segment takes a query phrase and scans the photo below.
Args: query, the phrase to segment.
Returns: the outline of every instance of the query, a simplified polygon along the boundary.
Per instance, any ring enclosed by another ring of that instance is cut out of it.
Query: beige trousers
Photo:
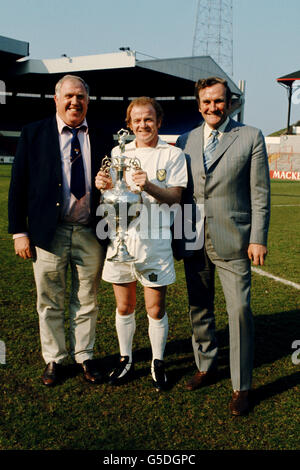
[[[58,227],[49,251],[36,247],[36,259],[33,263],[33,268],[37,291],[37,309],[39,316],[39,320],[42,355],[46,363],[52,362],[61,363],[68,355],[65,337],[65,303],[69,300],[69,321],[70,355],[79,363],[92,358],[95,338],[96,319],[98,314],[97,295],[104,259],[104,250],[99,244],[92,229],[83,225],[67,223],[61,223]],[[70,267],[71,283],[69,299],[66,294],[67,274],[68,267]]]

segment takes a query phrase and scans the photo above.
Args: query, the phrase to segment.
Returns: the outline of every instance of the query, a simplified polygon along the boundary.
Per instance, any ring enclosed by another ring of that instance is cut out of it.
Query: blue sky
[[[64,53],[70,56],[116,52],[120,46],[128,46],[132,49],[154,57],[163,58],[192,56],[192,50],[197,0],[50,0],[23,0],[1,1],[0,35],[30,42],[30,58],[52,58],[59,57]],[[286,126],[287,116],[287,95],[285,89],[276,82],[276,78],[300,69],[299,36],[299,26],[300,4],[299,0],[290,0],[286,3],[281,0],[233,0],[233,79],[237,84],[240,79],[246,80],[246,90],[245,123],[261,128],[265,135]],[[300,119],[300,103],[292,106],[291,123]]]

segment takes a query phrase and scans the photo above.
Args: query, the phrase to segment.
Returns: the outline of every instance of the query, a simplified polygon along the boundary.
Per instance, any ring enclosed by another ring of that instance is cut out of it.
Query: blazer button
[[[60,206],[60,203],[58,202],[57,201],[56,206]]]

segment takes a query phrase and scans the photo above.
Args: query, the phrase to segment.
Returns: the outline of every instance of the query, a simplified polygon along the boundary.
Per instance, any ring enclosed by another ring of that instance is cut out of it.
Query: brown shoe
[[[196,373],[188,383],[187,381],[186,388],[187,390],[192,391],[212,383],[214,378],[215,378],[216,372],[214,371],[197,371]]]
[[[44,385],[49,387],[57,384],[59,380],[59,374],[60,368],[59,364],[58,364],[54,362],[49,362],[51,363],[48,363],[42,376],[42,381]]]
[[[86,360],[81,364],[83,369],[84,378],[90,383],[95,384],[99,384],[103,382],[103,377],[99,370],[97,370],[96,366],[92,360]]]
[[[233,391],[232,398],[229,405],[230,410],[232,415],[235,416],[239,416],[247,414],[249,410],[249,392],[247,391]]]

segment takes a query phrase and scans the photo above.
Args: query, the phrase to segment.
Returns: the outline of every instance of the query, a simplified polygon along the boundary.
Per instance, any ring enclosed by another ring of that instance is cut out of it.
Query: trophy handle
[[[140,160],[136,157],[130,159],[129,158],[128,169],[131,168],[135,170],[139,170],[141,169],[141,165]]]
[[[112,164],[111,158],[106,155],[105,156],[102,160],[102,164],[100,170],[101,171],[105,172],[108,176],[109,175],[111,166]]]

